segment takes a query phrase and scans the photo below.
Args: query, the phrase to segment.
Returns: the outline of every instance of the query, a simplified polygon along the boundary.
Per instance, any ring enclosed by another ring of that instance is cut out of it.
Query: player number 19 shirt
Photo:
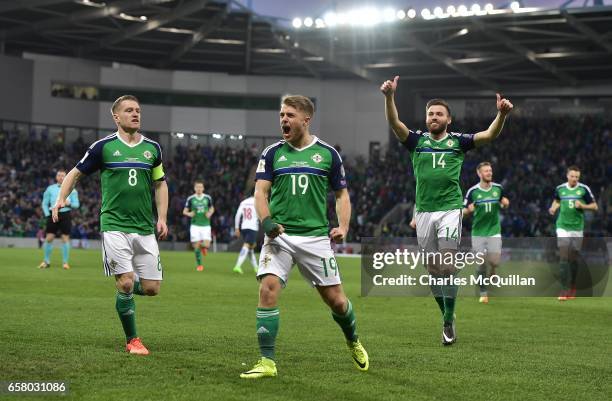
[[[313,136],[313,143],[299,150],[282,140],[268,147],[263,152],[256,171],[256,180],[266,180],[272,182],[269,207],[272,219],[283,226],[287,234],[302,236],[328,236],[327,195],[330,189],[335,191],[346,188],[346,181],[341,158],[337,151],[331,146]]]

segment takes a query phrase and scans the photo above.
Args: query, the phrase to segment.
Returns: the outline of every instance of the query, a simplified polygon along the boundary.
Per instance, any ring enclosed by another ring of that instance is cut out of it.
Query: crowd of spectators
[[[461,175],[461,186],[464,193],[479,181],[475,168],[481,160],[493,163],[494,181],[503,185],[505,193],[511,203],[510,208],[501,213],[502,235],[508,237],[543,236],[555,236],[554,219],[548,213],[556,186],[567,181],[566,176],[567,167],[574,164],[581,168],[581,181],[590,187],[600,207],[598,214],[586,213],[588,235],[612,235],[612,188],[608,184],[612,178],[612,120],[603,116],[560,116],[556,118],[509,118],[500,137],[490,144],[470,151],[466,155]],[[354,231],[359,236],[372,235],[372,224],[376,224],[382,216],[399,202],[413,202],[415,182],[408,150],[396,141],[391,140],[386,154],[381,155],[380,159],[354,165],[349,161],[346,172],[353,170],[353,181],[359,185],[352,185],[355,218]],[[406,227],[413,213],[406,213],[402,221],[395,221],[383,225],[381,235],[396,236],[415,235],[414,231]],[[471,134],[486,129],[491,120],[467,119],[453,123],[451,131]],[[463,224],[464,234],[469,233],[470,219]],[[423,127],[423,122],[413,122],[409,127]]]
[[[479,181],[474,169],[479,162],[486,160],[493,164],[495,181],[503,185],[505,193],[511,202],[510,208],[502,213],[502,228],[503,236],[554,236],[554,219],[547,213],[556,185],[565,182],[565,168],[574,163],[582,169],[581,181],[590,186],[600,206],[596,219],[591,216],[587,228],[592,234],[609,236],[612,232],[612,190],[607,184],[612,177],[612,160],[609,156],[612,148],[611,121],[602,117],[584,116],[565,116],[557,118],[533,119],[509,118],[501,137],[489,145],[467,153],[461,177],[463,192]],[[45,130],[27,133],[0,129],[0,236],[40,236],[46,220],[40,207],[42,194],[48,185],[54,183],[55,172],[60,168],[70,169],[83,154],[89,144],[80,139],[66,144],[60,134],[51,138]],[[200,145],[190,147],[179,145],[167,153],[164,163],[170,192],[168,219],[171,234],[169,240],[188,241],[189,219],[181,214],[186,197],[193,192],[193,182],[197,179],[205,180],[206,192],[212,196],[216,211],[212,219],[213,232],[219,242],[228,242],[232,238],[234,213],[240,201],[252,193],[255,166],[261,150],[256,148]],[[414,200],[415,183],[408,150],[392,139],[386,151],[369,156],[345,157],[345,167],[353,209],[349,241],[358,241],[362,238],[374,235],[382,218],[399,203],[410,203]],[[98,218],[100,202],[99,178],[95,176],[81,181],[77,186],[82,207],[73,213],[73,238],[99,238]],[[407,226],[413,214],[409,208],[401,217],[381,225],[379,234],[389,236],[414,236],[414,231]],[[486,128],[491,121],[465,120],[453,123],[452,131],[471,133]],[[335,220],[334,197],[329,193],[329,215],[331,221]],[[467,220],[463,230],[468,231],[470,224]]]

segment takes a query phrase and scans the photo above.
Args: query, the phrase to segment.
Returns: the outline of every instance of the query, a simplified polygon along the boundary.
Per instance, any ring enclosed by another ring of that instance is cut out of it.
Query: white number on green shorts
[[[308,187],[308,176],[303,174],[301,175],[291,175],[292,183],[292,195],[296,195],[296,184],[297,182],[297,187],[302,190],[301,191],[302,196],[303,195],[305,194]]]
[[[130,169],[128,172],[129,177],[128,178],[128,184],[131,186],[135,186],[137,183],[137,173],[136,169]]]
[[[445,165],[446,163],[443,159],[445,155],[445,153],[442,153],[438,154],[438,157],[436,157],[436,153],[431,153],[432,156],[433,168],[437,168],[435,167],[440,166],[445,169]]]
[[[324,258],[320,258],[323,264],[323,268],[325,277],[328,277],[328,264],[330,269],[334,272],[334,276],[337,276],[338,271],[337,268],[337,263],[334,257],[332,257],[327,260]]]

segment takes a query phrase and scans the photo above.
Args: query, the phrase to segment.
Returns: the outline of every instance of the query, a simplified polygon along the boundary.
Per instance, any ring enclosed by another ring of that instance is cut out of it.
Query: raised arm
[[[66,199],[73,190],[77,182],[82,178],[84,174],[82,173],[75,167],[67,174],[63,181],[55,204],[52,209],[52,220],[56,223],[59,219],[59,209],[60,209],[66,206]]]
[[[341,242],[345,239],[348,232],[351,214],[351,208],[350,197],[347,189],[345,188],[335,191],[336,203],[336,211],[338,218],[339,226],[334,228],[330,231],[330,235],[333,240],[337,242]]]
[[[496,93],[497,101],[496,105],[498,111],[496,117],[487,129],[487,130],[476,133],[474,139],[475,146],[481,146],[490,142],[499,136],[503,127],[506,118],[513,108],[513,104],[508,99],[502,98],[500,94]]]
[[[168,235],[167,220],[168,198],[168,188],[167,184],[165,180],[159,180],[154,182],[155,188],[155,201],[157,209],[157,213],[158,217],[157,226],[158,235],[159,239],[163,239]]]
[[[398,114],[394,99],[394,95],[398,85],[399,76],[395,76],[393,81],[387,80],[381,86],[380,90],[385,96],[385,108],[386,118],[397,139],[402,142],[406,141],[409,134],[409,130],[404,123],[399,120]]]

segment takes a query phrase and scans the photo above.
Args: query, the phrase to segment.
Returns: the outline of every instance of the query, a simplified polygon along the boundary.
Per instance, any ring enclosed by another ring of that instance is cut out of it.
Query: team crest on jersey
[[[495,191],[491,194],[495,197],[499,196],[497,195],[499,194]]]
[[[319,153],[315,153],[311,158],[315,163],[320,163],[323,159],[323,158]]]
[[[258,166],[256,170],[256,173],[264,173],[265,171],[265,160],[263,159],[261,159],[258,164]]]
[[[145,152],[144,150],[143,156],[148,160],[150,160],[153,156],[151,152],[147,150]]]
[[[582,195],[582,191],[580,190],[578,190],[577,193],[577,195]]]
[[[267,267],[269,263],[272,259],[271,258],[268,254],[265,254],[263,259],[262,260],[263,263],[265,267]]]
[[[450,139],[446,142],[448,147],[453,146],[453,142],[452,139]]]

